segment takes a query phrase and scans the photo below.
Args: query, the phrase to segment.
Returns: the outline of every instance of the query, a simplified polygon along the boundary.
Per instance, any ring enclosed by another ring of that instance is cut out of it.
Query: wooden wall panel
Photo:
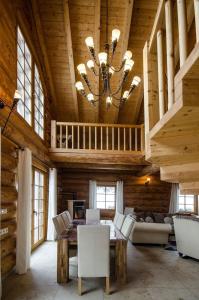
[[[160,180],[159,174],[157,175],[150,176],[151,180],[149,185],[145,185],[146,180],[146,176],[141,177],[137,177],[133,175],[125,174],[121,174],[110,172],[89,171],[66,169],[58,169],[58,211],[59,213],[66,209],[67,209],[67,200],[69,196],[67,193],[75,192],[78,200],[86,200],[86,205],[88,208],[89,198],[89,179],[97,180],[98,183],[111,183],[115,182],[121,178],[124,182],[124,206],[134,207],[136,211],[168,212],[169,206],[170,195],[171,185],[167,183]],[[102,211],[102,217],[111,217],[114,215],[114,211]]]
[[[1,263],[2,267],[1,269],[2,277],[5,277],[6,274],[10,272],[15,265],[15,255],[16,239],[15,235],[16,231],[16,212],[17,192],[15,184],[15,174],[17,163],[16,155],[13,144],[6,138],[2,136],[1,142],[2,144],[1,179],[1,229],[7,229],[7,232],[1,234]]]

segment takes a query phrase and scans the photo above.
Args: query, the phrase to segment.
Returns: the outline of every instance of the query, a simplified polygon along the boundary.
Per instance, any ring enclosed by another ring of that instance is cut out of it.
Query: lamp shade
[[[85,42],[87,46],[87,47],[94,48],[94,44],[93,37],[87,37],[85,40]]]
[[[100,65],[105,64],[106,66],[107,62],[107,53],[105,52],[100,52],[98,55]]]
[[[130,59],[128,59],[125,61],[124,70],[125,71],[131,71],[132,68],[134,64],[134,61]]]
[[[91,93],[90,92],[87,96],[87,98],[89,102],[94,101],[94,95]]]
[[[112,32],[112,42],[117,41],[118,42],[120,35],[120,30],[118,29],[113,29]]]
[[[138,86],[141,81],[141,78],[138,76],[134,76],[133,80],[132,81],[131,86]]]
[[[123,59],[126,60],[130,60],[132,57],[132,52],[129,50],[127,50],[124,55]]]
[[[94,68],[94,62],[92,60],[88,60],[90,61],[87,61],[87,67],[90,69]]]
[[[79,81],[75,83],[75,86],[78,91],[84,90],[84,89],[83,85],[81,81]]]
[[[112,102],[112,97],[109,97],[109,95],[106,99],[106,104],[111,104]]]
[[[128,99],[129,95],[129,91],[124,91],[122,99],[123,98],[124,99]]]
[[[79,64],[77,67],[78,72],[82,75],[83,74],[87,75],[85,74],[87,74],[85,64]]]

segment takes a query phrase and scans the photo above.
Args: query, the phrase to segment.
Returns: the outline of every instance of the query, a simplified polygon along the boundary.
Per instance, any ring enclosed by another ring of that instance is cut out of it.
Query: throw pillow
[[[154,221],[152,217],[148,216],[145,218],[145,222],[149,223],[153,223]]]
[[[170,217],[165,217],[164,219],[164,223],[168,224],[172,224],[173,223],[173,219]]]

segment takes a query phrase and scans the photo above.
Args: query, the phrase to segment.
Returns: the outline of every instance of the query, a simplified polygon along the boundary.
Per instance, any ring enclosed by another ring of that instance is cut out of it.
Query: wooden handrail
[[[53,120],[51,122],[51,149],[59,149],[62,151],[76,151],[74,150],[91,151],[97,152],[101,151],[126,152],[144,152],[143,141],[143,133],[144,129],[143,125],[105,124],[89,123],[67,122],[57,122]]]

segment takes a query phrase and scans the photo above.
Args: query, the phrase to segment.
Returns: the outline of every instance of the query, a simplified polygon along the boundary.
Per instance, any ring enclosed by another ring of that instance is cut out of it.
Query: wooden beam
[[[95,31],[94,29],[95,35],[94,34],[95,42],[95,49],[96,53],[99,53],[100,51],[100,34],[101,16],[101,0],[96,0],[95,3]],[[100,122],[100,107],[101,101],[99,101],[96,106],[97,118],[95,119],[99,121],[97,122]],[[97,94],[99,94],[100,90],[100,84],[99,77],[96,77],[96,86]]]
[[[120,61],[122,62],[124,54],[128,48],[129,37],[131,28],[131,23],[133,10],[134,0],[133,0],[126,1],[127,5],[126,3],[125,18],[123,32],[124,32],[123,37],[121,53]],[[120,111],[118,108],[116,111],[116,116],[115,121],[116,119],[118,124],[119,119],[119,115]]]
[[[166,166],[160,168],[161,176],[161,180],[169,182],[192,182],[194,177],[195,182],[196,181],[199,181],[199,162],[196,162],[192,163],[180,164],[176,165]]]
[[[46,47],[44,39],[42,26],[39,12],[39,8],[37,2],[37,0],[31,0],[31,3],[33,14],[36,30],[38,37],[41,49],[43,56],[44,61],[47,75],[52,96],[54,107],[56,107],[56,95],[54,86],[53,81],[52,75],[48,58]],[[56,115],[56,112],[55,113]]]
[[[199,181],[195,181],[195,182],[184,183],[180,183],[179,188],[181,193],[183,194],[194,195],[198,195],[199,193]]]
[[[159,166],[158,166],[154,164],[144,167],[141,171],[139,171],[136,175],[140,177],[143,176],[151,175],[155,173],[159,172],[160,169]]]
[[[64,19],[64,25],[67,42],[67,46],[69,63],[69,67],[71,79],[72,91],[74,103],[75,113],[76,122],[77,121],[79,120],[79,114],[78,103],[77,92],[75,86],[76,78],[75,80],[75,75],[74,58],[73,53],[72,38],[71,33],[70,18],[69,11],[68,0],[63,0]]]

